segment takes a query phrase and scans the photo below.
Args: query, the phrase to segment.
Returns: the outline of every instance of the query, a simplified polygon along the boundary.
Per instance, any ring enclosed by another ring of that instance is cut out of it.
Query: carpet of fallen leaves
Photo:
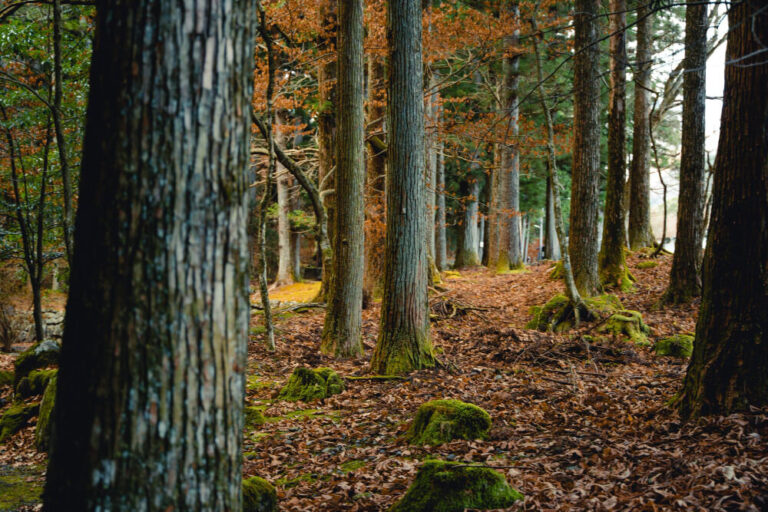
[[[378,332],[379,304],[374,304],[364,311],[364,358],[338,361],[318,353],[324,310],[314,309],[277,315],[277,352],[266,351],[260,331],[261,315],[255,314],[249,349],[248,405],[263,408],[268,422],[245,431],[244,474],[263,476],[277,485],[281,511],[383,511],[404,493],[423,459],[430,457],[478,463],[498,468],[526,497],[514,510],[768,510],[768,409],[684,424],[669,403],[681,385],[686,362],[655,357],[650,349],[636,348],[619,339],[585,343],[583,336],[594,333],[594,322],[565,337],[525,330],[530,305],[543,303],[562,290],[562,283],[548,279],[549,264],[531,266],[527,272],[497,275],[480,268],[447,274],[441,290],[431,295],[433,342],[445,369],[417,371],[402,380],[347,380],[347,391],[323,401],[291,403],[274,399],[296,366],[329,366],[344,376],[369,376],[368,363]],[[476,404],[490,412],[494,422],[489,440],[458,441],[438,447],[411,447],[401,439],[420,403],[437,398],[455,398]],[[652,330],[651,341],[674,333],[693,333],[698,304],[656,310],[654,306],[665,287],[671,257],[662,257],[657,268],[637,269],[638,256],[630,257],[630,266],[638,281],[635,292],[618,294],[627,309],[640,310]],[[45,459],[32,448],[33,429],[29,427],[0,447],[0,463],[44,468]]]

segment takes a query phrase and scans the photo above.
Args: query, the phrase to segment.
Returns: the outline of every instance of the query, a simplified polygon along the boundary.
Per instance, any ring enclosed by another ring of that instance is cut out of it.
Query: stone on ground
[[[457,400],[434,400],[421,405],[406,435],[406,439],[412,444],[421,445],[437,445],[459,439],[469,440],[486,438],[491,425],[490,415],[484,410],[474,405]]]
[[[57,375],[57,369],[45,369],[43,370],[33,370],[26,376],[20,379],[16,387],[15,394],[17,399],[24,399],[29,397],[43,394],[52,378]]]
[[[275,512],[278,510],[277,505],[277,494],[274,486],[264,479],[257,476],[253,476],[243,481],[243,512]]]
[[[39,413],[35,431],[35,445],[38,451],[44,452],[48,451],[50,444],[50,438],[57,385],[57,375],[54,374],[47,385],[41,401]]]
[[[57,342],[52,340],[45,340],[34,345],[19,355],[14,363],[15,369],[13,385],[15,389],[21,379],[27,376],[33,370],[49,367],[58,363],[59,355],[61,348]]]
[[[282,400],[293,401],[309,401],[317,399],[323,399],[344,391],[344,382],[336,372],[329,368],[321,368],[313,369],[301,367],[295,369],[288,382],[279,393],[278,398]]]
[[[26,426],[29,420],[38,414],[39,404],[34,404],[28,405],[22,404],[18,404],[12,406],[4,412],[0,419],[0,443],[2,443],[14,434]]]
[[[657,342],[654,348],[656,355],[663,356],[668,356],[682,358],[687,358],[691,357],[693,349],[694,337],[689,335],[682,334],[678,334],[673,336],[662,339]]]
[[[470,466],[460,463],[440,461],[426,461],[420,468],[413,483],[402,498],[391,508],[389,512],[461,512],[467,509],[498,509],[512,507],[516,501],[523,499],[522,495],[508,484],[503,474],[488,467]]]

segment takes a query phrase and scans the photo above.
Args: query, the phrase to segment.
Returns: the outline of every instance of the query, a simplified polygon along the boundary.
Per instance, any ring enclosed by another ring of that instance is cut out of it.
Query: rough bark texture
[[[743,2],[732,6],[729,15],[729,32],[724,97],[719,143],[714,175],[712,214],[703,273],[703,293],[692,357],[683,386],[680,414],[685,418],[711,414],[726,414],[768,404],[768,263],[768,120],[768,68],[765,64],[764,44],[768,39],[768,14],[760,2]]]
[[[479,236],[477,223],[478,217],[478,204],[479,184],[476,179],[469,176],[463,180],[460,186],[460,194],[462,198],[462,221],[458,227],[456,255],[454,265],[455,268],[459,268],[480,265],[480,260],[477,251],[477,245]]]
[[[689,4],[686,8],[686,26],[683,89],[682,144],[676,240],[669,286],[663,298],[665,303],[685,303],[700,295],[701,289],[701,279],[700,275],[702,238],[703,192],[705,165],[705,118],[707,39],[707,4]]]
[[[388,98],[388,125],[390,136],[388,151],[386,259],[384,286],[379,337],[371,361],[372,372],[382,374],[396,374],[434,365],[434,357],[430,338],[427,293],[428,270],[424,196],[424,133],[423,70],[421,44],[422,24],[420,0],[391,0],[387,6],[387,36],[390,62]]]
[[[650,106],[651,68],[653,56],[652,49],[652,35],[653,19],[645,2],[640,1],[638,6],[637,15],[638,19],[636,34],[634,112],[633,137],[633,150],[629,181],[629,217],[628,232],[630,248],[634,250],[654,245],[655,239],[651,228],[650,209]]]
[[[624,249],[625,245],[625,219],[624,196],[626,169],[625,155],[626,133],[626,63],[627,56],[626,45],[626,0],[611,0],[609,8],[611,13],[610,18],[610,79],[611,86],[609,114],[608,147],[608,169],[602,243],[599,255],[599,269],[602,286],[616,287],[626,290],[632,286],[628,276]]]
[[[336,163],[336,204],[334,252],[334,279],[322,334],[321,351],[341,357],[349,357],[363,354],[361,335],[364,261],[364,187],[365,176],[364,161],[364,104],[363,23],[363,0],[340,0],[338,6],[339,19],[338,48],[338,125]]]
[[[446,218],[445,191],[445,175],[444,146],[441,140],[437,154],[437,200],[436,235],[436,265],[439,270],[444,270],[448,268],[447,257]]]
[[[74,259],[58,382],[51,456],[44,498],[46,510],[240,510],[244,380],[249,312],[246,225],[246,170],[248,162],[253,58],[253,3],[245,0],[174,2],[156,0],[104,1],[97,12]]]
[[[575,283],[581,295],[594,296],[600,289],[598,270],[598,196],[600,156],[600,131],[599,114],[601,109],[600,94],[599,46],[596,42],[599,35],[600,2],[596,0],[576,0],[574,20],[575,37],[574,46],[577,52],[574,58],[574,125],[569,247]]]
[[[500,162],[500,143],[494,144],[494,165],[492,171],[489,176],[489,191],[487,227],[485,241],[485,250],[483,256],[483,265],[495,270],[498,262],[499,218],[500,180],[501,175]]]
[[[437,94],[429,94],[425,100],[426,104],[426,126],[425,149],[425,169],[426,185],[425,189],[426,201],[426,221],[428,250],[430,257],[434,258],[436,248],[435,233],[435,220],[436,177],[437,155],[436,151],[437,109]],[[430,88],[436,87],[436,79],[433,73],[430,78]]]

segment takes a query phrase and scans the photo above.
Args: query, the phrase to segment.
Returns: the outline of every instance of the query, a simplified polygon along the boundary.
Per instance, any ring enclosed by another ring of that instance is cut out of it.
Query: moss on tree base
[[[574,327],[575,318],[572,305],[567,297],[562,294],[558,294],[542,306],[533,306],[530,310],[532,317],[525,328],[538,330],[544,332],[564,332]],[[598,313],[608,314],[623,310],[621,302],[616,296],[606,294],[598,296],[585,298],[583,300],[585,308],[580,311],[580,320],[587,321],[593,319]]]
[[[300,367],[295,369],[288,382],[279,393],[278,398],[282,400],[293,401],[309,401],[319,399],[323,399],[335,394],[341,393],[344,389],[344,382],[336,372],[329,368],[321,368],[313,369]]]
[[[275,487],[266,480],[258,476],[254,476],[243,481],[243,512],[275,512],[278,510],[277,505],[277,495]]]
[[[650,346],[647,336],[650,332],[649,328],[643,321],[642,314],[636,311],[630,310],[624,310],[612,315],[606,322],[597,329],[598,333],[611,334],[614,336],[625,336],[629,338],[631,342],[638,346]]]
[[[657,342],[654,348],[656,355],[683,358],[690,358],[692,354],[693,350],[694,337],[689,335],[679,334],[657,341]]]
[[[474,405],[457,400],[434,400],[421,405],[406,435],[406,439],[412,444],[421,445],[437,445],[457,439],[469,440],[486,438],[491,425],[490,415],[484,410]]]
[[[490,468],[440,461],[427,461],[420,468],[414,481],[404,496],[391,508],[389,512],[461,512],[466,509],[494,509],[511,507],[517,501],[523,499],[523,495],[510,486],[502,474]]]

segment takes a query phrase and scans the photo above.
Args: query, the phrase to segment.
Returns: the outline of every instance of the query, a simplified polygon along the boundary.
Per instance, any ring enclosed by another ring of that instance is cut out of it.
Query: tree
[[[703,294],[697,323],[693,354],[684,381],[680,405],[681,415],[686,418],[743,411],[768,404],[768,297],[768,143],[768,66],[765,61],[768,32],[768,15],[762,3],[742,2],[730,7],[724,97],[719,143],[714,175],[712,215],[703,267]]]
[[[628,233],[630,248],[634,250],[654,245],[655,240],[651,227],[650,214],[650,181],[649,177],[650,163],[650,115],[649,100],[651,83],[652,45],[652,36],[653,18],[645,2],[639,2],[637,13],[636,47],[634,81],[635,83],[634,104],[633,146],[629,180],[630,184]]]
[[[569,248],[575,283],[580,294],[588,296],[596,295],[600,288],[598,269],[598,194],[600,155],[600,83],[598,35],[600,2],[596,0],[575,0],[574,24],[575,38],[574,72],[573,157],[571,195]]]
[[[338,122],[335,184],[336,188],[336,203],[333,283],[322,336],[321,351],[343,357],[361,355],[363,351],[361,335],[364,262],[364,139],[363,82],[364,76],[363,53],[363,0],[340,0],[338,6],[339,22],[338,45]]]
[[[243,0],[223,4],[199,1],[184,4],[157,0],[111,1],[99,3],[82,171],[80,202],[76,222],[75,249],[57,389],[52,448],[44,498],[46,510],[240,510],[241,504],[242,411],[249,311],[247,281],[246,182],[253,73],[253,3]]]
[[[392,0],[387,5],[387,36],[389,55],[389,75],[387,121],[389,133],[388,153],[386,259],[380,331],[371,362],[372,371],[381,374],[397,374],[434,365],[434,356],[430,339],[427,294],[428,266],[424,196],[424,122],[421,0]]]
[[[662,299],[664,303],[686,303],[701,294],[701,262],[704,172],[705,168],[705,111],[706,89],[707,33],[708,20],[706,3],[686,5],[686,23],[683,92],[682,148],[680,166],[680,179],[677,233],[669,286]]]
[[[602,244],[599,255],[599,268],[601,284],[608,287],[618,287],[625,290],[632,286],[627,271],[624,249],[625,245],[625,219],[624,196],[626,168],[625,155],[626,133],[626,63],[627,59],[626,44],[626,0],[611,0],[610,5],[610,66],[611,84],[608,137],[608,170]]]
[[[275,179],[276,185],[278,207],[277,212],[278,227],[277,231],[278,237],[278,266],[275,284],[279,286],[290,284],[294,282],[292,254],[290,215],[291,209],[290,191],[291,183],[291,176],[281,163],[277,162]],[[282,147],[286,147],[287,132],[286,134],[287,125],[286,121],[280,113],[276,113],[277,125],[274,136],[274,144]]]

